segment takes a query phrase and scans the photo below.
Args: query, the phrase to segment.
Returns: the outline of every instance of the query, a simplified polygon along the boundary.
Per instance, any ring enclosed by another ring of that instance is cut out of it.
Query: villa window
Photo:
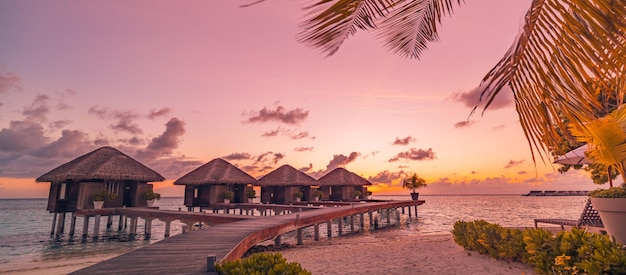
[[[67,188],[67,183],[65,182],[64,182],[60,183],[60,185],[58,199],[61,200],[66,200]]]
[[[106,183],[106,190],[110,193],[117,195],[119,195],[118,193],[120,189],[121,185],[119,182],[115,182],[111,181]]]

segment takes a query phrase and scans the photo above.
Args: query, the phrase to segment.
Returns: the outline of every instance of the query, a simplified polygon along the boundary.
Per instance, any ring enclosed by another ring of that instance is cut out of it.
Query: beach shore
[[[0,265],[0,274],[28,275],[35,274],[58,275],[66,274],[92,265],[97,263],[117,256],[122,254],[116,253],[117,254],[101,255],[88,257],[65,259],[51,260],[14,264],[3,266]]]
[[[452,234],[447,233],[441,234],[407,236],[407,233],[396,230],[389,230],[372,234],[338,238],[311,243],[281,251],[282,255],[290,262],[294,261],[299,263],[313,274],[536,274],[530,266],[522,263],[509,263],[491,258],[487,256],[465,250],[454,242]]]
[[[301,246],[297,246],[279,252],[289,261],[299,262],[306,269],[315,274],[536,274],[530,266],[522,263],[510,263],[493,259],[487,256],[465,250],[455,243],[450,233],[422,235],[417,233],[413,235],[403,230],[385,230],[370,234],[350,236],[346,236],[329,240],[309,241]],[[0,274],[66,274],[119,255],[112,254],[63,260],[32,262],[32,263],[0,267]]]

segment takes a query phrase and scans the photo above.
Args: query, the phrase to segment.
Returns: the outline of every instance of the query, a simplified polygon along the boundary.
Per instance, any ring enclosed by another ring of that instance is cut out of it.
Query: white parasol
[[[587,144],[583,145],[570,151],[563,155],[556,158],[554,162],[555,164],[570,165],[574,165],[591,164],[593,163],[585,154],[588,148]],[[607,167],[608,178],[610,187],[613,187],[611,176],[611,171]]]

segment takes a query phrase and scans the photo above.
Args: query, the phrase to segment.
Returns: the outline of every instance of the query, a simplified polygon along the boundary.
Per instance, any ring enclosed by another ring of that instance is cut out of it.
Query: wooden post
[[[332,220],[328,220],[330,221],[327,221],[327,235],[328,239],[331,239],[332,237]]]
[[[411,206],[408,206],[408,210],[409,218],[413,217],[412,216]]]
[[[118,231],[121,231],[123,227],[123,223],[125,222],[124,215],[119,215],[118,226]]]
[[[145,227],[144,238],[147,240],[149,240],[151,236],[151,229],[152,219],[148,218],[146,218],[144,219],[145,223]]]
[[[314,227],[314,239],[315,241],[319,241],[319,224],[315,224]]]
[[[96,239],[98,238],[99,232],[100,221],[101,215],[96,215],[94,221],[94,225],[93,238]]]
[[[75,232],[76,217],[75,213],[72,213],[71,216],[70,223],[70,227],[69,236],[73,236]]]
[[[387,226],[390,226],[390,210],[388,207],[386,210],[387,217],[386,218],[387,222]]]
[[[401,208],[402,214],[405,214],[405,210],[404,206],[402,207]]]
[[[365,233],[364,226],[364,213],[360,213],[360,230],[361,234],[364,234]]]
[[[171,221],[167,220],[166,222],[165,220],[165,235],[164,237],[166,238],[170,236],[170,229]]]
[[[400,227],[400,212],[396,210],[396,226]]]
[[[350,215],[350,224],[351,232],[353,235],[354,231],[354,215]]]
[[[137,218],[135,217],[131,217],[130,220],[130,225],[129,234],[130,236],[134,236],[136,233],[136,228]]]
[[[134,224],[133,222],[134,227],[133,231],[133,235],[136,235],[137,234],[138,224],[139,220],[138,222],[138,217],[134,217],[133,220],[134,218]]]
[[[57,221],[57,230],[56,235],[59,235],[63,233],[64,231],[65,216],[66,214],[65,212],[61,212]]]
[[[369,210],[368,213],[370,225],[371,227],[374,223],[373,218],[373,214],[372,210]]]
[[[302,228],[298,228],[297,231],[297,245],[303,245],[303,238],[302,234],[303,232]]]
[[[418,205],[417,204],[413,207],[415,207],[415,217],[417,220],[418,216]]]
[[[83,221],[83,226],[82,237],[85,238],[88,236],[88,232],[89,218],[91,217],[87,216],[84,216]]]
[[[343,219],[343,217],[340,217],[338,221],[338,236],[342,236]]]
[[[112,215],[109,215],[107,219],[107,224],[106,226],[107,230],[111,230],[110,229],[112,225]]]
[[[212,254],[207,256],[207,272],[213,272],[215,271],[216,255],[214,254]]]
[[[275,238],[274,240],[275,246],[277,248],[281,246],[281,235],[280,235],[276,237]]]
[[[57,217],[58,213],[57,212],[53,212],[53,219],[52,223],[51,232],[50,234],[53,235],[55,234],[55,230]]]

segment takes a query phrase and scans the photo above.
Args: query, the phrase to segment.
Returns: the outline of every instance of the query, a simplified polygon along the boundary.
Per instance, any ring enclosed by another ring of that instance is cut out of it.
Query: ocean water
[[[126,236],[105,231],[107,219],[102,219],[101,231],[102,237],[96,240],[88,237],[84,242],[80,235],[82,228],[82,219],[78,218],[76,229],[77,235],[73,238],[66,237],[69,230],[69,214],[66,219],[65,236],[58,238],[50,236],[53,215],[46,211],[47,199],[0,199],[0,267],[34,262],[77,258],[91,255],[120,254],[163,239],[165,223],[155,220],[152,225],[152,236],[148,241],[140,234],[133,241]],[[583,196],[543,197],[528,197],[516,195],[482,196],[431,196],[423,195],[419,197],[427,202],[418,208],[419,219],[411,221],[410,225],[401,229],[409,237],[419,234],[449,233],[457,220],[471,221],[479,219],[509,227],[533,227],[533,218],[555,218],[578,219],[581,213],[587,198]],[[186,210],[182,198],[163,198],[154,205],[169,210]],[[409,194],[397,196],[372,196],[376,199],[395,200],[410,199]],[[171,235],[181,234],[183,224],[174,221],[171,225]],[[143,221],[139,221],[137,233],[144,233]],[[117,220],[114,218],[113,229],[117,229]]]

